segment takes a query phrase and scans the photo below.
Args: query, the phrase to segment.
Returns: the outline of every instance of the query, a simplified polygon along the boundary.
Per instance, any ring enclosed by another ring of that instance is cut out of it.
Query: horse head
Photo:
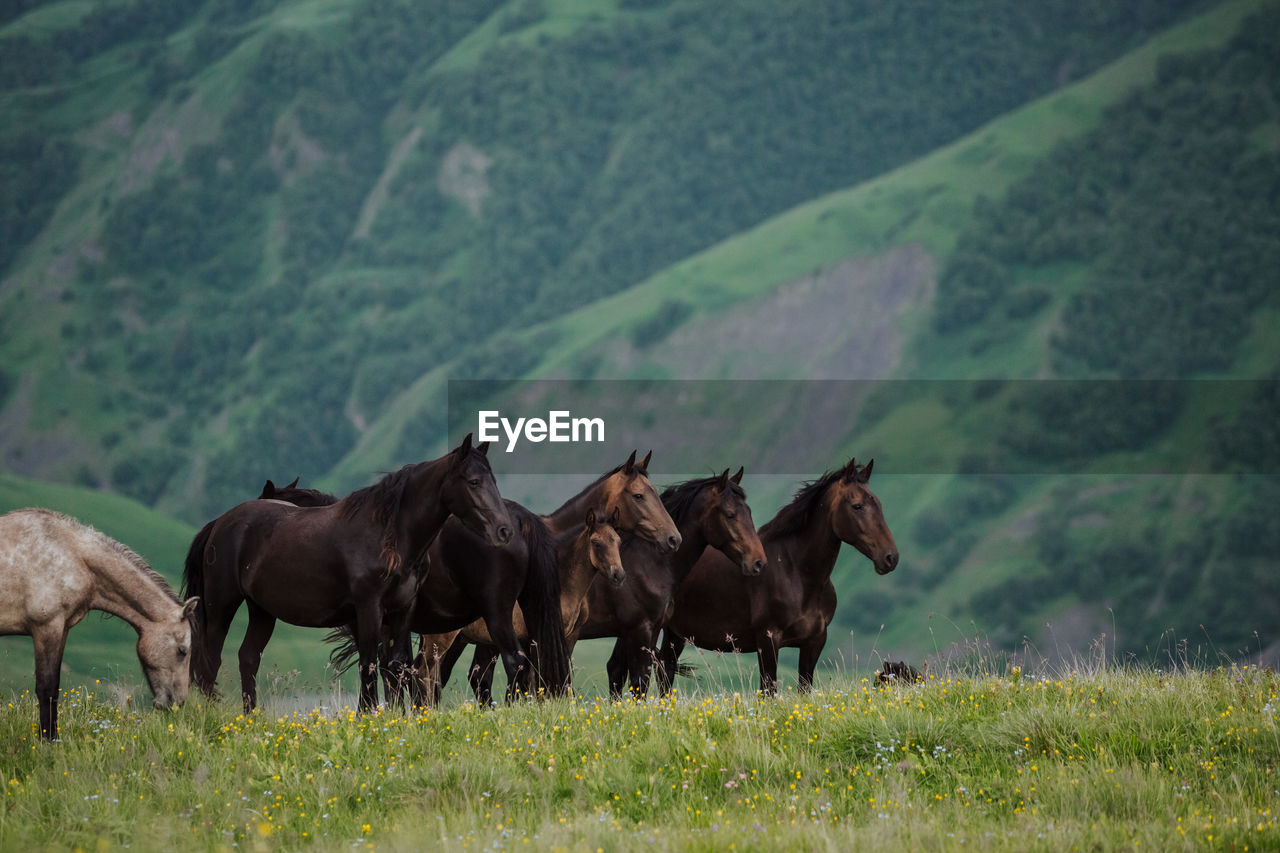
[[[583,536],[587,537],[589,548],[590,561],[595,570],[604,575],[614,587],[621,586],[626,577],[620,552],[621,538],[615,526],[621,512],[616,508],[607,520],[594,509],[587,512]]]
[[[828,505],[831,513],[831,528],[841,540],[853,546],[873,563],[876,572],[883,575],[895,570],[899,560],[899,553],[892,534],[884,519],[881,502],[867,486],[875,460],[859,467],[852,458],[830,485]]]
[[[752,513],[740,484],[744,472],[742,468],[731,477],[727,468],[710,486],[699,491],[699,505],[694,509],[698,513],[699,523],[709,544],[722,552],[741,567],[744,576],[759,576],[768,561],[752,517]]]
[[[504,546],[512,539],[513,523],[506,505],[499,493],[487,456],[489,442],[472,446],[472,434],[468,433],[462,444],[450,453],[449,467],[442,493],[445,505],[464,525],[496,546]]]
[[[187,699],[189,688],[192,641],[192,621],[199,599],[193,596],[181,605],[175,603],[173,611],[157,621],[145,624],[139,630],[137,652],[144,674],[153,693],[155,708],[162,709],[183,705]]]
[[[635,459],[637,453],[633,451],[627,461],[604,479],[602,504],[606,514],[613,518],[616,511],[618,520],[616,525],[621,532],[633,532],[639,537],[654,544],[661,550],[673,553],[680,547],[682,539],[676,525],[664,506],[657,490],[648,477],[648,464],[652,455],[652,451],[638,464]]]

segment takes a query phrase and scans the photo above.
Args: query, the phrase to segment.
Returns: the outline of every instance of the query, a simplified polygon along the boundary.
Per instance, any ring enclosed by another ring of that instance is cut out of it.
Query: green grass
[[[36,743],[32,696],[15,695],[0,710],[0,733],[8,744],[0,848],[52,846],[76,849],[420,849],[426,844],[447,848],[762,850],[927,849],[931,850],[1206,849],[1265,850],[1280,845],[1275,769],[1280,761],[1278,678],[1257,668],[1169,671],[1086,666],[1070,673],[955,671],[935,673],[923,685],[876,689],[871,675],[824,680],[816,694],[765,700],[744,692],[698,691],[667,701],[609,703],[590,696],[481,711],[464,704],[425,714],[359,716],[332,706],[245,718],[197,700],[173,714],[125,708],[98,692],[70,691],[62,701],[62,744]]]

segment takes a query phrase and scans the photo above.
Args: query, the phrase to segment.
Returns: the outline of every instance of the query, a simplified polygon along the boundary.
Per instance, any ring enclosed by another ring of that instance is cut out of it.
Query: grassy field
[[[36,743],[34,701],[29,693],[9,697],[0,710],[5,795],[0,817],[0,847],[7,849],[420,849],[428,844],[449,849],[837,849],[887,847],[916,850],[1277,849],[1280,748],[1276,717],[1280,682],[1271,671],[1252,668],[1119,670],[1095,665],[1072,671],[935,672],[923,684],[877,689],[871,674],[828,679],[809,697],[787,692],[773,701],[711,685],[665,701],[610,703],[591,696],[483,710],[456,702],[429,714],[356,716],[333,700],[286,715],[237,716],[226,707],[195,701],[178,713],[139,711],[104,698],[106,691],[70,691],[62,701],[62,744]]]

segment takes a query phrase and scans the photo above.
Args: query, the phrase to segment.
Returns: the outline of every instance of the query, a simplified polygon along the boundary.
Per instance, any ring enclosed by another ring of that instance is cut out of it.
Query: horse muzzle
[[[899,560],[899,555],[897,551],[891,551],[884,555],[881,559],[874,562],[875,572],[880,575],[884,575],[894,571],[898,564]]]
[[[610,583],[615,587],[621,587],[626,579],[626,573],[622,566],[612,566],[606,571],[606,576]]]

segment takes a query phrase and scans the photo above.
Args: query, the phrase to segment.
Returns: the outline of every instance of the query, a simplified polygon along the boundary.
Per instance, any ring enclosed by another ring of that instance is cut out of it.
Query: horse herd
[[[33,636],[41,736],[56,739],[58,672],[68,629],[93,608],[126,618],[139,632],[138,654],[158,708],[184,702],[190,680],[213,697],[229,626],[243,603],[250,619],[238,656],[243,707],[255,708],[257,671],[276,621],[331,630],[335,662],[358,665],[360,710],[375,708],[380,675],[388,702],[433,705],[468,643],[477,647],[467,676],[480,701],[488,702],[497,660],[506,672],[508,700],[520,692],[555,696],[571,690],[571,654],[579,639],[617,638],[607,668],[611,694],[645,696],[654,677],[661,692],[668,692],[684,645],[757,654],[762,692],[775,693],[779,649],[799,648],[799,689],[809,690],[837,603],[830,577],[842,542],[856,547],[882,575],[895,569],[899,555],[878,499],[867,486],[874,465],[851,462],[801,487],[792,500],[757,531],[741,483],[744,470],[691,480],[658,492],[635,453],[547,515],[501,497],[487,458],[488,443],[473,446],[471,436],[440,459],[406,466],[341,499],[293,484],[279,489],[269,480],[259,498],[238,505],[207,524],[192,541],[183,571],[183,601],[131,550],[91,528],[49,510],[18,510],[0,518],[0,633]]]

